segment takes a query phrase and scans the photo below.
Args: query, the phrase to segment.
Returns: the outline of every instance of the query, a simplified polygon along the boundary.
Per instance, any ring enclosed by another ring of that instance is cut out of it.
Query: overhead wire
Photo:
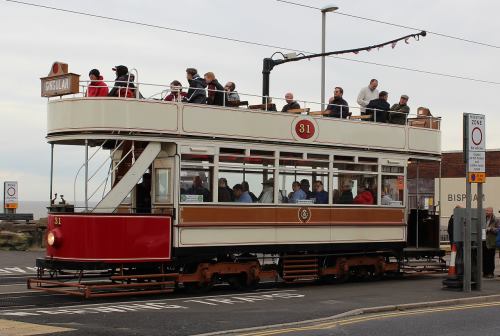
[[[17,4],[62,12],[112,21],[130,24],[182,33],[222,40],[249,45],[291,51],[306,54],[314,54],[314,52],[274,45],[251,41],[211,34],[192,31],[190,30],[175,28],[125,19],[95,14],[87,12],[73,10],[50,6],[23,1],[15,0],[4,0],[4,1]],[[345,57],[335,56],[326,56],[337,59],[364,64],[372,65],[400,70],[450,78],[470,81],[488,84],[500,85],[500,82],[493,81],[458,75],[442,73],[407,67],[367,61],[359,60]],[[315,7],[296,3],[285,0],[275,0],[277,1],[314,9],[320,9]]]
[[[411,30],[420,31],[424,30],[429,34],[460,41],[464,42],[493,48],[500,49],[500,46],[489,43],[482,42],[460,37],[442,33],[426,29],[418,28],[400,24],[385,21],[361,16],[343,12],[339,11],[335,11],[333,14],[344,16],[366,21],[387,25]],[[321,8],[303,4],[287,0],[275,0],[275,1],[287,4],[321,11]]]

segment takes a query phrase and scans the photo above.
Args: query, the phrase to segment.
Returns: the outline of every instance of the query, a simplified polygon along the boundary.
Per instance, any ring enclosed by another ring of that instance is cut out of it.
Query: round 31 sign
[[[302,139],[305,140],[309,140],[313,138],[317,135],[316,128],[316,126],[314,122],[308,119],[300,119],[295,123],[294,130],[294,137],[298,140]]]

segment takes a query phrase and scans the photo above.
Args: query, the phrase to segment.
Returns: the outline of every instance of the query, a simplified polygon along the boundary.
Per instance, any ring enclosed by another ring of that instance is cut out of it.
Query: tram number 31
[[[304,139],[308,139],[312,137],[314,135],[315,131],[315,127],[313,123],[309,120],[301,120],[296,124],[295,129],[296,133],[300,138]]]

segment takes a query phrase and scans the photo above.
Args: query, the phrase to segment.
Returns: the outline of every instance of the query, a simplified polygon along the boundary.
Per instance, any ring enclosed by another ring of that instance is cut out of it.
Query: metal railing
[[[334,107],[338,107],[341,112],[340,118],[354,121],[367,122],[380,122],[392,124],[408,125],[414,127],[421,127],[433,129],[440,129],[441,117],[427,116],[396,111],[375,109],[366,109],[366,107],[341,105],[330,103],[323,103],[327,107],[326,111],[321,109],[322,103],[310,101],[306,100],[295,100],[300,106],[300,111],[291,111],[294,113],[313,116],[314,117],[334,117],[331,112]],[[230,92],[223,90],[182,87],[173,87],[165,85],[148,83],[140,83],[137,79],[138,75],[136,70],[132,69],[136,74],[135,80],[131,81],[131,75],[128,82],[119,82],[128,84],[123,88],[135,90],[135,99],[143,98],[138,88],[143,88],[154,89],[155,92],[146,96],[142,99],[164,101],[170,92],[179,98],[182,92],[188,92],[190,89],[200,91],[217,93],[221,92],[223,96],[221,107],[228,108],[242,108],[234,103],[228,103],[227,96]],[[249,93],[237,92],[240,98],[240,102],[248,102],[246,108],[271,112],[279,112],[276,106],[276,101],[286,105],[286,99],[280,97],[268,96],[263,96]],[[72,96],[74,97],[85,96],[88,88],[91,81],[80,81],[81,92]],[[185,100],[178,98],[173,100],[174,103],[188,103],[189,97]],[[106,87],[114,87],[117,81],[102,81],[110,84]],[[348,115],[343,115],[345,107],[349,109]],[[259,103],[251,104],[250,101],[259,101]],[[362,109],[369,112],[361,113]],[[118,97],[120,98],[127,99],[127,97]],[[384,121],[379,119],[383,116]]]

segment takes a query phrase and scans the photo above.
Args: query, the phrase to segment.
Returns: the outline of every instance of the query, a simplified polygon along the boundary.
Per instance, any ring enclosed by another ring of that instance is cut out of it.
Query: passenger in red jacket
[[[370,205],[374,204],[374,198],[372,192],[368,189],[367,188],[360,191],[359,190],[357,196],[354,198],[353,203],[356,204],[366,204]]]
[[[104,81],[103,82],[103,78],[100,74],[99,70],[95,69],[92,69],[89,73],[89,77],[91,81],[88,86],[87,92],[86,93],[86,97],[104,97],[108,95],[108,87]]]
[[[182,84],[177,80],[175,80],[170,83],[170,94],[165,97],[164,100],[167,101],[183,102],[187,102],[187,93],[183,92],[182,89]]]

